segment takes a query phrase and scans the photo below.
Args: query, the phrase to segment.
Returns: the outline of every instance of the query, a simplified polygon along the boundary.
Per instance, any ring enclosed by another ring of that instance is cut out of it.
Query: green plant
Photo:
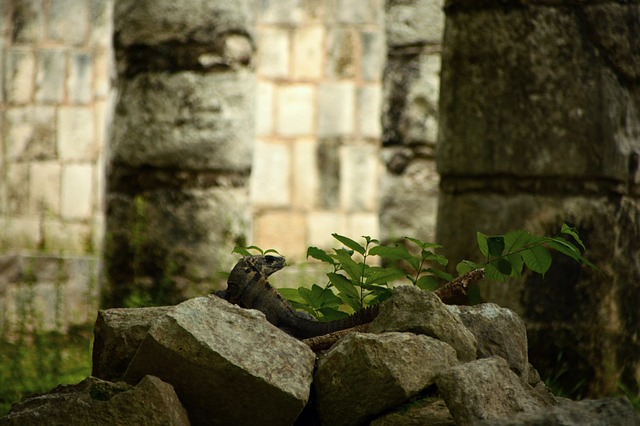
[[[363,236],[364,244],[342,235],[335,233],[331,235],[343,246],[328,252],[313,246],[308,248],[307,255],[329,266],[332,270],[326,273],[328,280],[324,286],[313,284],[311,288],[279,289],[282,295],[290,301],[295,308],[301,309],[322,320],[330,320],[342,317],[365,306],[378,303],[391,296],[391,284],[403,279],[425,290],[432,291],[455,278],[442,269],[448,264],[448,259],[436,252],[440,245],[408,237],[394,245],[381,245],[379,241],[368,236]],[[505,281],[510,278],[520,276],[526,266],[534,272],[544,275],[552,264],[550,250],[554,250],[584,264],[597,269],[592,263],[582,256],[580,249],[585,247],[575,228],[563,224],[560,233],[553,237],[539,237],[522,230],[513,231],[504,235],[488,236],[478,231],[476,239],[479,249],[485,259],[483,263],[464,260],[457,265],[456,270],[460,276],[476,269],[484,269],[486,280]],[[248,256],[251,249],[263,254],[276,250],[263,250],[255,246],[245,248],[237,248],[233,251]],[[369,263],[372,256],[377,256],[387,266],[376,266]]]

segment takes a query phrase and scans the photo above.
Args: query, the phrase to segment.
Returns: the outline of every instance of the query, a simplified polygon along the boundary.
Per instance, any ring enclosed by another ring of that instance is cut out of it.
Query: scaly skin
[[[228,289],[215,294],[246,309],[257,309],[264,313],[269,322],[296,338],[303,339],[326,334],[370,322],[378,315],[378,307],[374,306],[360,310],[348,317],[338,320],[326,322],[319,322],[309,315],[296,311],[284,297],[268,283],[268,277],[285,266],[285,258],[280,256],[262,255],[244,256],[235,266],[228,277]]]

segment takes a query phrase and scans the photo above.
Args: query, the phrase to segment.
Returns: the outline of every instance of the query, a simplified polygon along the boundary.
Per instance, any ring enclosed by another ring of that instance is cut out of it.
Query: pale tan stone
[[[325,249],[333,247],[338,247],[340,243],[332,237],[331,233],[337,233],[345,236],[347,229],[347,218],[345,214],[338,211],[317,211],[309,214],[307,223],[308,235],[308,245],[315,246]]]
[[[292,77],[295,79],[303,79],[316,80],[322,78],[323,74],[324,60],[325,53],[324,50],[324,44],[325,30],[323,26],[319,25],[312,25],[314,26],[303,27],[296,30],[293,35],[293,40]]]
[[[312,138],[306,138],[302,139],[297,139],[293,144],[293,197],[292,206],[306,210],[312,209],[315,204],[319,186],[320,185],[316,154],[318,148],[316,140]]]
[[[289,211],[270,211],[258,215],[254,220],[254,243],[263,249],[274,248],[291,262],[294,258],[303,258],[306,251],[306,238],[305,216],[301,213]]]
[[[274,78],[283,78],[289,75],[289,37],[287,31],[283,29],[274,27],[259,29],[257,38],[258,42],[258,66],[257,70],[259,75]]]
[[[3,229],[0,233],[0,246],[5,250],[17,249],[20,250],[33,250],[37,249],[41,240],[41,236],[40,221],[38,217],[25,215],[21,217],[0,217],[0,229]]]
[[[94,115],[92,107],[82,107],[68,106],[58,108],[57,121],[57,135],[58,151],[59,155],[62,160],[91,160],[95,158],[96,154],[95,133]]]
[[[90,164],[73,164],[64,166],[62,172],[61,195],[61,217],[64,219],[81,219],[85,220],[90,219],[92,214],[93,194],[93,166]]]
[[[47,161],[45,162],[39,162],[31,163],[29,171],[30,176],[29,183],[29,212],[36,215],[47,214],[59,215],[60,209],[60,179],[61,167],[59,162],[55,161]]]
[[[380,165],[378,157],[378,148],[369,144],[358,144],[356,145],[342,146],[340,149],[340,202],[342,208],[348,211],[375,211],[377,208],[377,197]]]
[[[290,155],[288,143],[270,142],[259,140],[254,144],[254,157],[255,159],[250,181],[250,199],[254,207],[281,207],[289,205],[291,196],[290,185]]]
[[[274,85],[267,81],[258,81],[256,95],[256,105],[255,109],[256,117],[256,132],[257,136],[267,136],[272,134],[274,130],[274,122],[273,118],[274,112]]]
[[[277,134],[284,136],[301,136],[313,134],[314,129],[315,89],[310,85],[295,84],[295,85],[280,86],[277,90]]]

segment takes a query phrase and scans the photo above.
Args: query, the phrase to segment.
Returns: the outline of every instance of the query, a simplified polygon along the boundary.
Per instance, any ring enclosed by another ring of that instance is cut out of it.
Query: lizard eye
[[[274,256],[268,255],[267,256],[266,254],[265,259],[268,263],[274,263],[278,258]]]

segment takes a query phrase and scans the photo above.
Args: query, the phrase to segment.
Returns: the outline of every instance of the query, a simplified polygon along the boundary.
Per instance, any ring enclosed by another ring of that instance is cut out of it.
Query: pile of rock
[[[242,309],[215,297],[198,297],[173,307],[101,310],[96,321],[92,377],[75,386],[58,387],[51,393],[28,399],[15,406],[10,415],[0,420],[0,425],[31,424],[42,418],[49,424],[128,424],[357,425],[361,424],[386,425],[428,424],[449,425],[490,424],[639,425],[640,417],[625,398],[575,402],[553,397],[528,361],[526,330],[520,318],[511,311],[489,303],[470,307],[445,305],[433,294],[409,286],[397,288],[392,298],[384,303],[367,333],[350,333],[327,351],[317,355],[306,345],[269,324],[260,312]]]

